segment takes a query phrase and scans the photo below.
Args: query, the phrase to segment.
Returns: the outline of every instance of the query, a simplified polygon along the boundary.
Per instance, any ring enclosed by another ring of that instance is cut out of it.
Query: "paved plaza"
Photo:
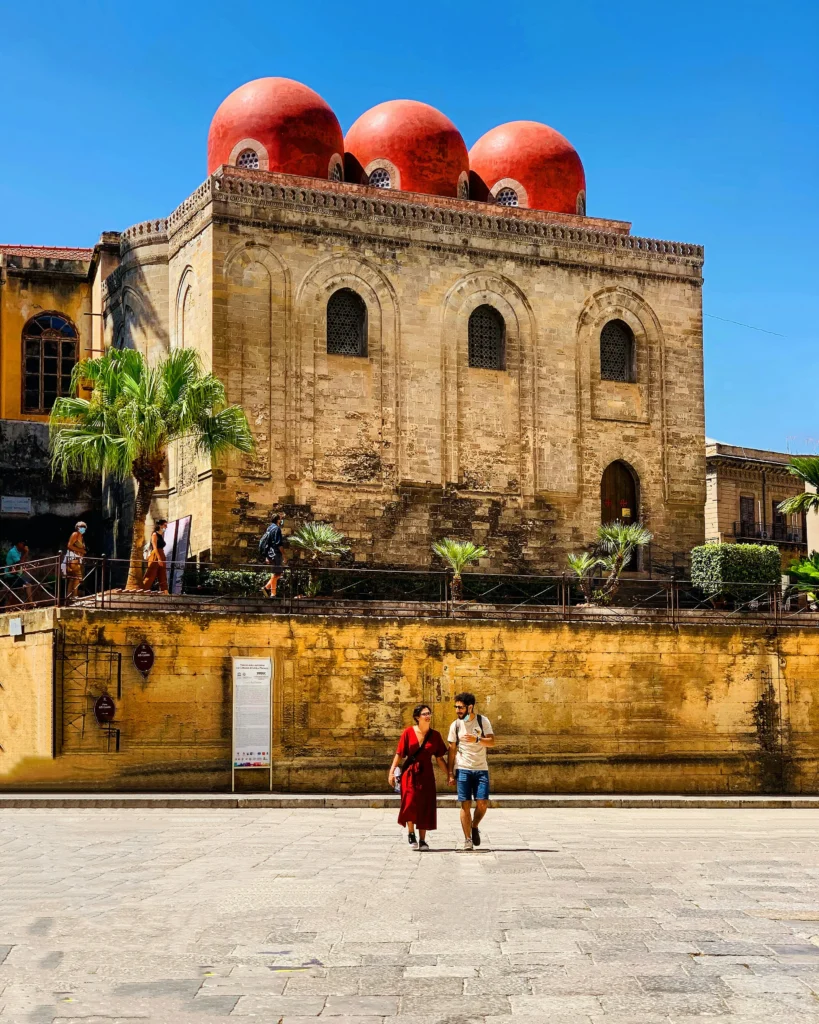
[[[542,1021],[551,1024],[681,1024],[715,1019],[720,1024],[819,1021],[819,810],[664,810],[586,809],[490,810],[480,851],[455,852],[460,833],[455,810],[443,810],[429,855],[410,851],[390,809],[260,809],[21,809],[0,812],[0,1020],[36,1024],[153,1021],[183,1024],[233,1019],[290,1024],[319,1020],[342,1024],[500,1024]]]

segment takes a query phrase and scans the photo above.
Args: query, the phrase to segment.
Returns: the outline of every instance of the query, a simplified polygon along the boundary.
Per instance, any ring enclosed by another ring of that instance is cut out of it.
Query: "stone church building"
[[[566,554],[591,542],[601,521],[641,521],[652,531],[658,550],[685,551],[704,539],[705,460],[701,298],[703,251],[701,246],[634,237],[628,223],[588,216],[584,167],[569,141],[548,126],[519,120],[490,130],[468,151],[453,123],[422,102],[391,100],[364,113],[344,137],[333,111],[315,92],[286,78],[248,82],[223,101],[209,129],[207,180],[170,215],[103,236],[101,253],[89,263],[89,332],[99,332],[94,345],[136,346],[153,358],[172,347],[193,347],[227,386],[229,399],[244,406],[256,437],[256,455],[210,466],[183,443],[172,452],[156,511],[171,519],[192,514],[192,554],[201,558],[251,560],[262,529],[275,509],[286,511],[292,524],[312,518],[331,522],[348,537],[355,560],[376,564],[427,566],[431,561],[430,541],[447,535],[485,543],[493,569],[562,572]],[[3,349],[21,344],[0,334]]]

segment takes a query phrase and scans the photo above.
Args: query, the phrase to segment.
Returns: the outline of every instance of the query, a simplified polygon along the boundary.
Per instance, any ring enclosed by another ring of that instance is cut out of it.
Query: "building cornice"
[[[432,229],[440,237],[441,246],[469,247],[470,237],[521,243],[521,255],[537,258],[541,257],[531,246],[543,244],[560,249],[633,257],[638,261],[652,261],[658,272],[700,280],[704,247],[692,244],[636,237],[623,232],[624,222],[593,221],[597,225],[611,224],[616,230],[585,226],[589,219],[529,210],[506,210],[502,216],[494,211],[498,208],[465,200],[443,199],[404,193],[388,193],[369,187],[230,168],[220,168],[167,218],[167,232],[173,252],[178,246],[173,242],[195,216],[212,204],[236,213],[237,219],[254,219],[253,211],[274,210],[315,217],[320,214],[332,231],[334,221],[355,219],[365,231],[369,225],[375,234],[383,234],[383,227],[399,227],[404,237],[412,228]]]

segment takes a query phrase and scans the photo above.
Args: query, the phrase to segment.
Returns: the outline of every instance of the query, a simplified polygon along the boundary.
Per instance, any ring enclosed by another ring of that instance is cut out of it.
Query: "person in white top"
[[[487,717],[475,713],[476,697],[470,692],[461,692],[455,698],[456,719],[451,725],[448,737],[449,748],[448,767],[450,784],[457,782],[458,800],[461,806],[460,818],[464,836],[464,850],[470,850],[481,845],[481,837],[478,826],[487,811],[490,788],[486,749],[495,745],[495,739],[491,723]],[[474,816],[471,809],[473,799],[475,803]]]

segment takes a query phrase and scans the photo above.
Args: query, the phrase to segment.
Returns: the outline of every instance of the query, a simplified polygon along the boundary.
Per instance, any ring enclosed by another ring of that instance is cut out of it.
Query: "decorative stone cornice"
[[[575,249],[579,248],[647,257],[695,268],[702,267],[704,253],[701,245],[637,237],[623,232],[623,222],[610,222],[616,230],[606,230],[601,226],[587,227],[582,224],[587,219],[526,210],[505,211],[502,215],[494,212],[497,208],[464,200],[444,199],[397,193],[385,195],[383,191],[362,186],[223,167],[208,179],[167,218],[167,232],[171,237],[211,202],[260,208],[276,208],[298,212],[396,225],[403,228],[426,227],[460,236],[530,240]],[[534,218],[520,214],[538,214]]]
[[[120,236],[120,255],[124,256],[128,251],[144,245],[151,245],[168,243],[167,221],[164,217],[139,223],[123,231]]]

